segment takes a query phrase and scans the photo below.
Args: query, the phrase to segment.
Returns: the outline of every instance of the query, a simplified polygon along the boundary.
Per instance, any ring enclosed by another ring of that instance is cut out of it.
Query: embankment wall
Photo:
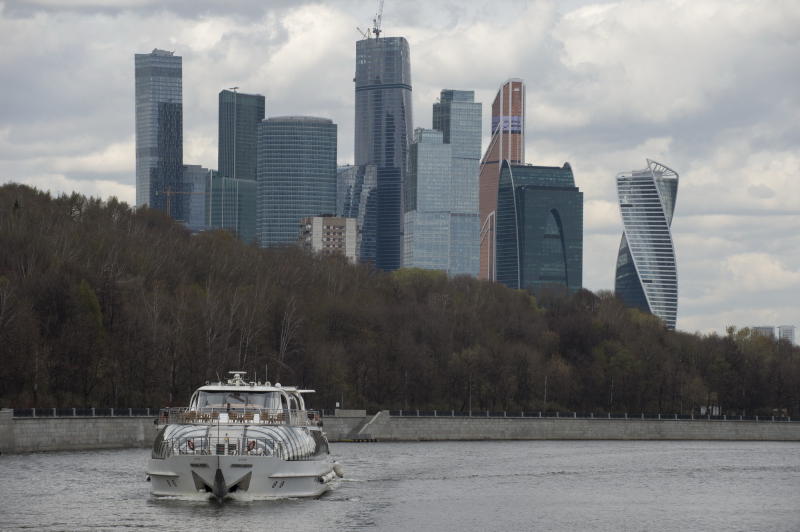
[[[0,413],[0,453],[10,453],[82,450],[108,448],[148,447],[152,445],[156,432],[155,417],[74,417],[52,418],[13,418],[13,411],[3,409]]]

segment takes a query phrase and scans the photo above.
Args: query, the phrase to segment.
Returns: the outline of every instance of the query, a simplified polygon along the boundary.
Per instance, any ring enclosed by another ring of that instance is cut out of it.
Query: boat
[[[318,497],[328,490],[336,478],[342,476],[341,466],[330,458],[328,441],[322,430],[322,420],[317,412],[306,409],[303,395],[314,391],[265,382],[245,381],[246,372],[232,371],[226,382],[207,383],[194,392],[187,407],[162,409],[156,422],[158,430],[147,466],[147,478],[151,483],[151,494],[155,496],[205,496],[221,501],[233,497],[256,499],[299,497]]]

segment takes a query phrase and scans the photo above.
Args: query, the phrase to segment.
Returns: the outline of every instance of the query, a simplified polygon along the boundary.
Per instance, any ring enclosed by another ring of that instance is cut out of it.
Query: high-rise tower
[[[182,175],[183,158],[182,145],[182,58],[169,51],[155,49],[149,54],[135,54],[136,187],[136,205],[163,210],[177,220],[186,220],[186,200],[171,196],[176,192],[183,192]]]
[[[525,115],[525,85],[521,79],[510,79],[500,87],[492,106],[491,138],[480,167],[479,187],[480,221],[480,278],[494,280],[496,276],[495,267],[495,254],[496,250],[495,233],[498,183],[502,161],[507,161],[511,164],[520,164],[525,162],[524,145]]]
[[[374,246],[362,246],[360,259],[365,262],[373,262],[379,269],[392,270],[400,268],[402,257],[403,207],[403,193],[409,143],[412,136],[412,115],[410,63],[408,41],[402,37],[381,37],[378,29],[375,38],[366,38],[356,42],[355,105],[355,166],[375,165],[376,179],[375,195],[377,216],[371,225],[367,216],[364,226],[359,228],[363,242],[375,242]]]
[[[263,95],[241,93],[234,90],[224,90],[219,93],[219,125],[218,148],[218,165],[220,174],[227,178],[256,180],[257,150],[257,132],[258,124],[265,118],[265,99]]]
[[[496,220],[496,281],[516,289],[526,289],[536,293],[549,285],[560,285],[574,292],[582,287],[583,231],[583,194],[575,185],[572,169],[567,162],[561,167],[522,165],[511,165],[505,160],[501,165],[497,199]]]
[[[263,247],[286,244],[293,244],[297,242],[300,219],[305,217],[334,214],[336,210],[337,190],[337,171],[336,162],[337,140],[337,126],[329,119],[304,116],[271,117],[260,123],[258,131],[258,157],[256,215],[256,230],[259,243]]]
[[[647,159],[648,168],[641,170],[618,174],[616,178],[618,199],[624,227],[616,267],[615,292],[627,305],[653,314],[661,318],[670,330],[676,327],[678,295],[678,288],[676,258],[670,228],[675,207],[679,176],[675,171],[660,163]]]

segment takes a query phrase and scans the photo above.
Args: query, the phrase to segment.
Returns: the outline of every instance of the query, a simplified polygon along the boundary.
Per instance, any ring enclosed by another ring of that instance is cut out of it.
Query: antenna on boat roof
[[[215,372],[217,379],[218,382],[221,382],[221,378],[219,376],[218,370],[217,372]]]
[[[265,361],[265,382],[268,382],[268,365]]]

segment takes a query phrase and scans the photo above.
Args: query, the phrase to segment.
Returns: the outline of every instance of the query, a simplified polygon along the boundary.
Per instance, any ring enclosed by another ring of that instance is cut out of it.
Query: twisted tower
[[[664,321],[668,328],[674,329],[676,325],[678,289],[676,259],[670,228],[675,206],[679,176],[675,171],[660,163],[647,159],[647,169],[618,174],[616,179],[618,199],[624,229],[618,254],[615,283],[615,293],[628,305],[656,315]]]

